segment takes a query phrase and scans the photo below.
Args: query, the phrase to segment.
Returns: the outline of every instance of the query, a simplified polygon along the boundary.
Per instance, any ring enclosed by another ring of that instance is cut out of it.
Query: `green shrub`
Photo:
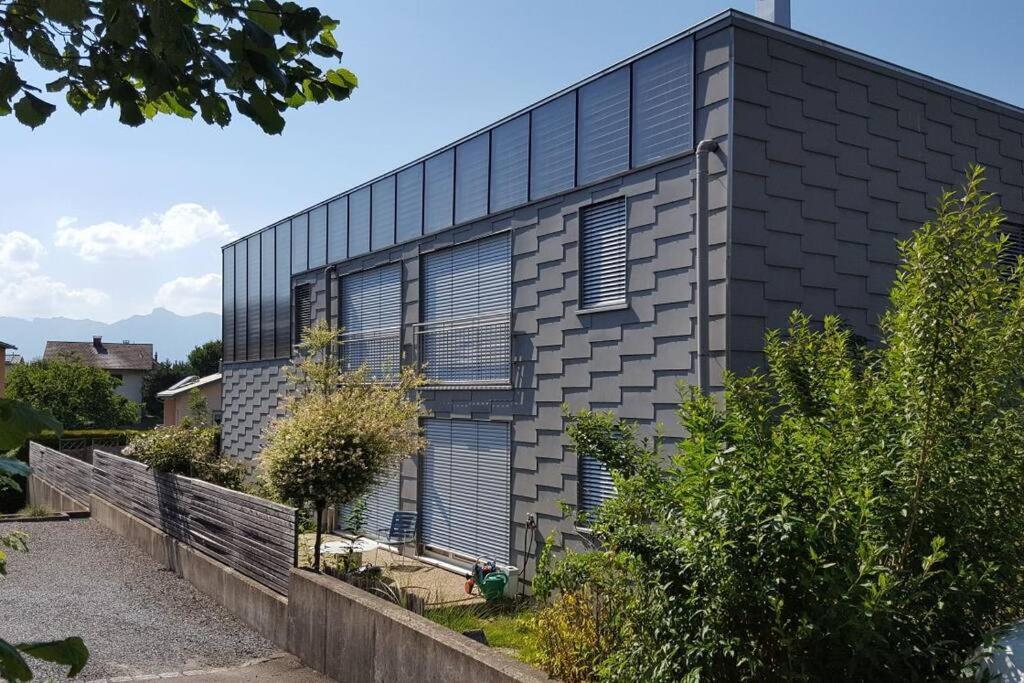
[[[12,366],[8,372],[6,393],[9,398],[24,401],[38,410],[49,413],[65,427],[71,429],[87,427],[107,428],[138,423],[141,407],[115,392],[122,381],[104,370],[86,365],[72,354],[58,359],[42,360]]]
[[[902,260],[876,350],[859,347],[838,318],[826,318],[820,326],[795,313],[787,334],[769,333],[766,345],[767,371],[743,378],[727,377],[724,401],[686,391],[678,416],[687,435],[667,463],[656,447],[608,448],[630,430],[610,419],[572,418],[570,431],[579,448],[607,462],[618,492],[595,513],[589,523],[610,553],[626,564],[635,563],[638,588],[620,583],[614,649],[592,671],[606,680],[675,681],[698,675],[705,680],[946,680],[960,678],[975,649],[999,626],[1024,616],[1024,416],[1024,267],[1001,268],[1006,239],[999,236],[1000,213],[989,209],[980,170],[974,168],[962,193],[941,196],[935,218],[900,246]],[[566,623],[582,619],[587,600],[560,601]],[[573,658],[572,644],[558,642],[548,649]]]
[[[198,478],[218,485],[237,490],[243,490],[248,471],[241,463],[219,456],[217,446],[219,430],[214,427],[194,427],[187,421],[177,425],[162,427],[136,435],[124,450],[124,455],[144,463],[158,471]]]

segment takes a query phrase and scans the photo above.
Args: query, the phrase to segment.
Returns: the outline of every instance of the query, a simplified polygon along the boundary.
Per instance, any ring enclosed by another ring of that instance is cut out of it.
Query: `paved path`
[[[0,534],[18,529],[30,533],[29,554],[9,553],[8,577],[0,580],[0,635],[10,641],[18,641],[80,635],[92,654],[79,680],[113,679],[130,680],[176,674],[189,681],[325,681],[246,626],[212,600],[107,529],[88,519],[59,522],[0,523]],[[62,672],[34,661],[38,680],[63,680]]]

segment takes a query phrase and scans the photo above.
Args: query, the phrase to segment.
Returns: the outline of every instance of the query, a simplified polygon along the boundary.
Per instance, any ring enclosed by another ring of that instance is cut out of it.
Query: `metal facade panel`
[[[425,421],[425,431],[428,444],[422,457],[420,511],[423,543],[470,558],[481,557],[507,563],[509,558],[510,459],[509,429],[505,424],[462,420],[444,420],[430,419]]]
[[[486,215],[488,211],[488,170],[490,163],[489,152],[490,138],[487,132],[459,145],[456,149],[455,210],[455,222],[460,223]]]
[[[349,195],[349,257],[367,252],[370,248],[371,191],[369,186]]]
[[[428,233],[436,231],[452,225],[454,202],[454,173],[455,159],[454,150],[450,149],[427,160],[425,164],[424,233]]]
[[[610,474],[604,464],[593,458],[585,456],[579,459],[580,473],[580,506],[582,510],[587,511],[593,510],[600,504],[615,495],[615,488]]]
[[[244,240],[235,244],[235,285],[234,289],[235,327],[235,358],[239,361],[247,360],[247,355],[248,328],[247,289],[248,279],[247,275],[248,259],[247,251],[248,241]]]
[[[329,203],[328,208],[328,262],[335,263],[348,257],[348,197],[344,196]]]
[[[276,285],[276,324],[275,357],[289,357],[291,345],[291,310],[290,257],[291,233],[289,222],[283,222],[276,227]]]
[[[235,342],[234,329],[235,323],[234,278],[234,257],[235,249],[233,245],[222,250],[223,269],[222,284],[222,337],[223,357],[225,362],[231,362],[235,360],[234,347]]]
[[[374,250],[395,244],[396,190],[396,180],[394,174],[371,185],[372,207],[371,249]]]
[[[633,101],[632,106],[633,128],[633,166],[639,166],[685,151],[693,146],[693,40],[688,39],[679,41],[639,60],[633,66]]]
[[[291,219],[291,238],[292,266],[291,270],[293,274],[301,272],[306,270],[308,266],[308,214],[301,214]]]
[[[585,184],[628,170],[629,164],[630,68],[622,68],[584,86],[579,90],[578,145],[578,183]]]
[[[261,233],[261,275],[260,280],[261,314],[260,318],[261,358],[271,358],[275,356],[275,318],[276,314],[275,287],[275,229],[271,228]]]
[[[248,326],[246,359],[251,360],[258,360],[260,356],[260,276],[261,257],[260,235],[256,234],[248,238],[247,255],[247,312]]]
[[[531,116],[530,197],[534,199],[570,189],[575,183],[575,168],[576,102],[575,93],[569,93],[534,110]]]
[[[327,240],[328,224],[327,205],[322,205],[309,212],[308,243],[308,268],[317,268],[325,265],[327,257]]]
[[[527,113],[494,129],[491,134],[490,201],[490,212],[496,212],[528,202],[529,176],[529,141],[530,119]]]
[[[397,176],[397,209],[396,224],[397,241],[402,242],[422,235],[423,231],[423,164],[418,164],[400,172]]]
[[[627,273],[627,255],[626,206],[625,199],[617,199],[581,209],[581,299],[580,306],[585,309],[626,303]]]

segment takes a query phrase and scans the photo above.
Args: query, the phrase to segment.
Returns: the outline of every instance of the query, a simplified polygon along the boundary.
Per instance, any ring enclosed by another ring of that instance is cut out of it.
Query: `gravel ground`
[[[30,534],[28,554],[9,553],[8,577],[0,580],[0,636],[13,642],[78,635],[83,638],[92,655],[80,679],[88,679],[229,666],[278,653],[272,644],[243,624],[212,600],[97,523],[87,519],[60,522],[0,523],[0,534],[20,529]],[[33,661],[38,680],[64,680],[62,672]]]

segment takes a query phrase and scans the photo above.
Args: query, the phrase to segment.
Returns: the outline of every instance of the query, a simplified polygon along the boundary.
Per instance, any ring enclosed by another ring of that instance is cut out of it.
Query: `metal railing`
[[[369,367],[372,379],[385,379],[400,373],[401,357],[401,337],[400,328],[393,327],[353,332],[347,332],[340,335],[342,365],[347,370],[353,370],[365,365]]]
[[[414,325],[420,362],[429,381],[443,385],[505,385],[511,382],[511,321],[509,312],[421,323]]]

